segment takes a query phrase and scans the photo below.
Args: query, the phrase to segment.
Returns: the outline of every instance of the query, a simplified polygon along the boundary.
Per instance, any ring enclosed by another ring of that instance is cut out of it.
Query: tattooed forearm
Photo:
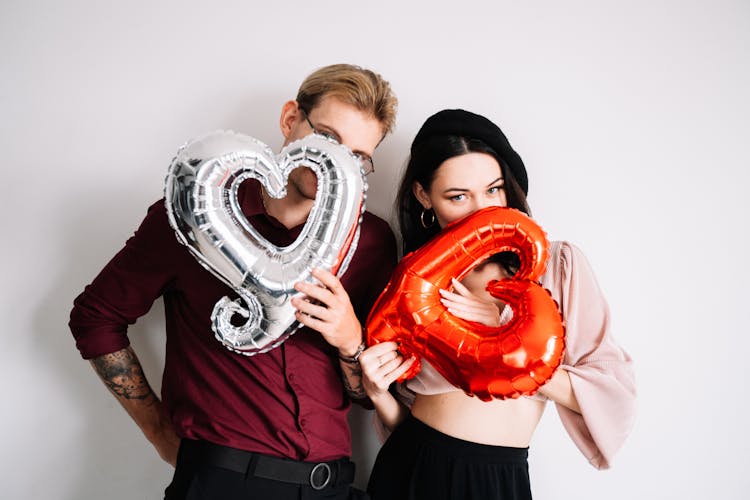
[[[144,435],[155,448],[163,459],[174,466],[176,462],[177,452],[180,442],[167,411],[149,385],[137,356],[131,348],[127,347],[119,351],[101,356],[91,360],[91,364],[110,391],[142,431]]]
[[[367,399],[368,397],[362,383],[362,370],[358,363],[341,362],[344,386],[350,398],[355,399]]]
[[[102,380],[114,394],[120,398],[139,400],[149,404],[157,400],[146,379],[139,361],[132,349],[128,347],[119,351],[101,356],[90,361]]]

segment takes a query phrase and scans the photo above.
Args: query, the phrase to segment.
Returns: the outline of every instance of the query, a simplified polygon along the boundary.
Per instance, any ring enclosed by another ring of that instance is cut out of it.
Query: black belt
[[[317,491],[329,486],[335,486],[352,483],[355,473],[355,464],[348,459],[344,458],[335,461],[315,463],[290,460],[237,449],[204,441],[183,439],[179,450],[189,462],[207,464],[255,477],[302,485],[308,485]]]

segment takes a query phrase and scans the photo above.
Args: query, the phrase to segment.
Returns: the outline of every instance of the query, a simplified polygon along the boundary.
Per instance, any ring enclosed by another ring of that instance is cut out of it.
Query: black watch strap
[[[366,348],[366,344],[363,342],[358,346],[357,350],[353,356],[344,356],[339,352],[338,356],[340,360],[348,363],[357,364],[359,363],[359,358],[362,353]]]

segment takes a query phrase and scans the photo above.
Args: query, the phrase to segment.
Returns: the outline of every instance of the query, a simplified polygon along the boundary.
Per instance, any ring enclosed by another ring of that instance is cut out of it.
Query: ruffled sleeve
[[[576,445],[593,466],[599,469],[609,468],[612,458],[620,448],[631,429],[634,421],[636,392],[632,359],[614,340],[611,331],[609,307],[600,290],[587,259],[579,249],[567,242],[554,242],[551,246],[549,268],[542,280],[542,285],[549,290],[561,309],[566,328],[566,352],[561,368],[569,372],[571,383],[582,413],[577,413],[561,405],[556,405],[558,413],[565,428]]]

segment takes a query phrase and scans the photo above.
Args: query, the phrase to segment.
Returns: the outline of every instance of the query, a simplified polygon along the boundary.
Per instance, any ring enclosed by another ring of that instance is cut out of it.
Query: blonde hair
[[[394,129],[398,102],[391,89],[390,84],[378,74],[370,70],[348,64],[335,64],[320,68],[308,76],[300,86],[296,99],[299,106],[307,113],[311,112],[323,97],[331,96],[340,100],[374,116],[383,126],[384,136]]]

